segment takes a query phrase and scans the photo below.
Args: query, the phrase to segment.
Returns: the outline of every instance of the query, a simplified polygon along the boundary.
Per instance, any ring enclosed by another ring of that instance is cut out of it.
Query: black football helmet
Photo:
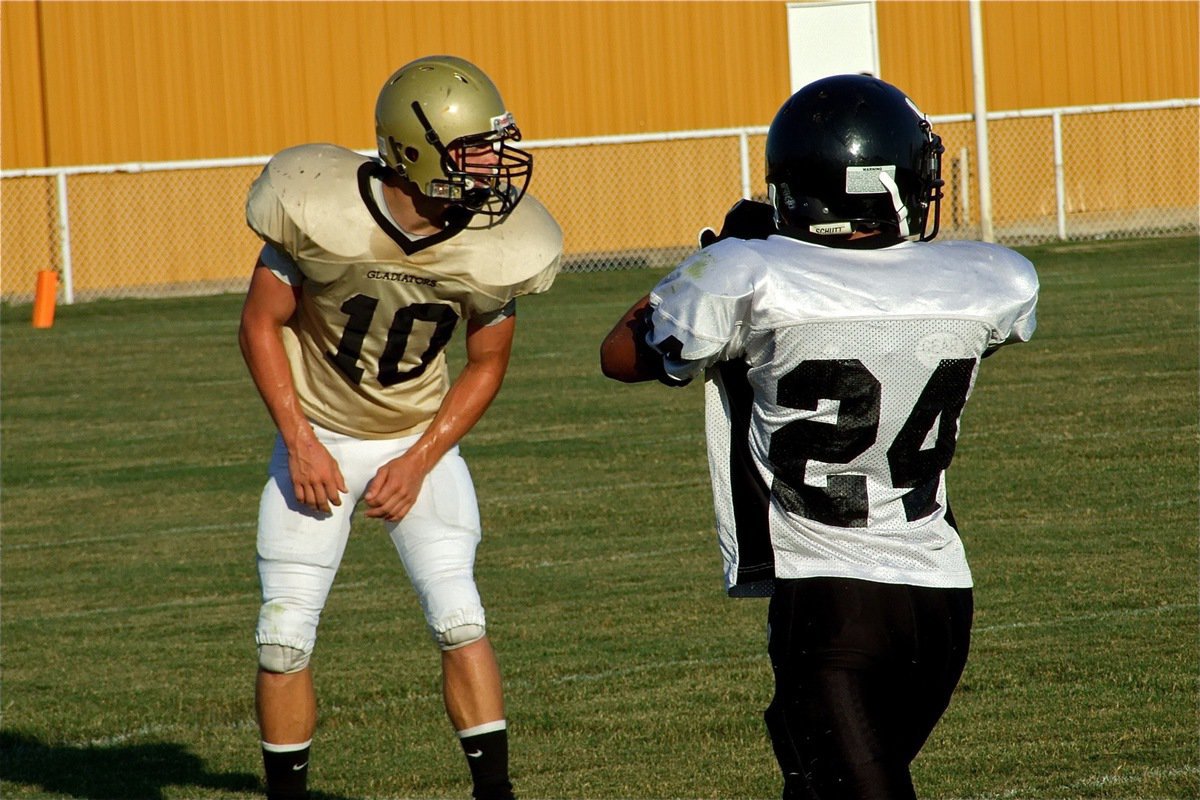
[[[784,103],[769,128],[766,144],[767,183],[781,232],[809,241],[838,246],[876,247],[915,237],[927,242],[936,236],[940,221],[942,143],[926,118],[903,92],[882,80],[864,75],[838,75],[817,80],[801,88]],[[878,230],[884,235],[848,243],[845,233]],[[925,231],[932,210],[932,228]]]

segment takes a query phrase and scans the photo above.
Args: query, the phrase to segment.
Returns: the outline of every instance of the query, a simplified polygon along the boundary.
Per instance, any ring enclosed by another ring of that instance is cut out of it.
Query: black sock
[[[310,742],[293,745],[275,745],[263,742],[262,749],[268,800],[304,800],[308,799],[307,782]]]
[[[507,730],[504,722],[500,721],[460,732],[460,741],[470,769],[474,785],[473,796],[476,800],[513,800],[512,785],[509,779]]]

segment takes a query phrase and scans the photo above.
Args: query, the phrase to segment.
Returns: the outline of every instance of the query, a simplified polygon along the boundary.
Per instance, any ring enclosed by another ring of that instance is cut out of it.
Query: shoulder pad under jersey
[[[252,186],[246,204],[247,223],[260,237],[281,247],[294,257],[303,257],[302,252],[310,242],[331,253],[352,255],[363,246],[362,225],[370,223],[369,215],[361,199],[358,186],[358,171],[368,158],[353,151],[330,144],[309,144],[286,149],[272,158]]]
[[[515,209],[498,224],[466,234],[482,237],[492,262],[476,275],[476,280],[492,287],[497,296],[513,297],[544,292],[549,289],[560,268],[563,238],[561,228],[541,203],[533,196],[526,194]]]

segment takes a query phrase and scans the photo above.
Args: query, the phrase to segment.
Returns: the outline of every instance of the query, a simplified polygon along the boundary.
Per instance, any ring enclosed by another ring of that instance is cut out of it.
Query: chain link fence
[[[111,297],[161,296],[244,291],[260,244],[245,225],[242,208],[247,190],[266,157],[217,161],[0,172],[0,300],[16,304],[33,300],[38,271],[57,270],[62,302]],[[988,115],[994,239],[1009,245],[1065,240],[1195,234],[1200,230],[1198,142],[1200,138],[1200,99],[1131,105],[1013,112]],[[693,249],[700,228],[717,225],[737,197],[764,199],[764,128],[758,128],[524,143],[536,156],[532,190],[557,218],[564,231],[564,268],[569,271],[671,266]],[[940,238],[981,238],[980,201],[974,123],[969,116],[931,118],[947,148],[942,169],[946,185]]]

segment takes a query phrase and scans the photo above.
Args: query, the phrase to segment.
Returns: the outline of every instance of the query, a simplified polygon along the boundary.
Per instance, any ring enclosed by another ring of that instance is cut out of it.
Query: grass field
[[[29,306],[2,308],[2,490],[0,793],[5,798],[246,798],[258,796],[260,764],[252,703],[257,583],[254,566],[255,515],[273,430],[245,371],[235,344],[240,297],[98,302],[60,308],[52,330],[32,330]],[[976,623],[972,656],[956,698],[914,767],[919,793],[928,798],[1194,798],[1200,795],[1197,722],[1197,471],[1198,241],[1190,238],[1028,248],[1044,285],[1036,337],[985,362],[948,480],[976,578]],[[781,786],[760,716],[771,690],[764,635],[765,602],[723,597],[704,457],[699,388],[624,387],[604,380],[597,369],[597,344],[619,313],[654,282],[658,272],[565,274],[550,295],[523,301],[513,367],[500,399],[462,446],[476,479],[486,529],[477,572],[507,685],[515,776],[522,798],[774,798]],[[315,665],[321,712],[310,783],[318,798],[466,798],[466,767],[441,709],[436,654],[388,538],[360,516],[323,622]]]

